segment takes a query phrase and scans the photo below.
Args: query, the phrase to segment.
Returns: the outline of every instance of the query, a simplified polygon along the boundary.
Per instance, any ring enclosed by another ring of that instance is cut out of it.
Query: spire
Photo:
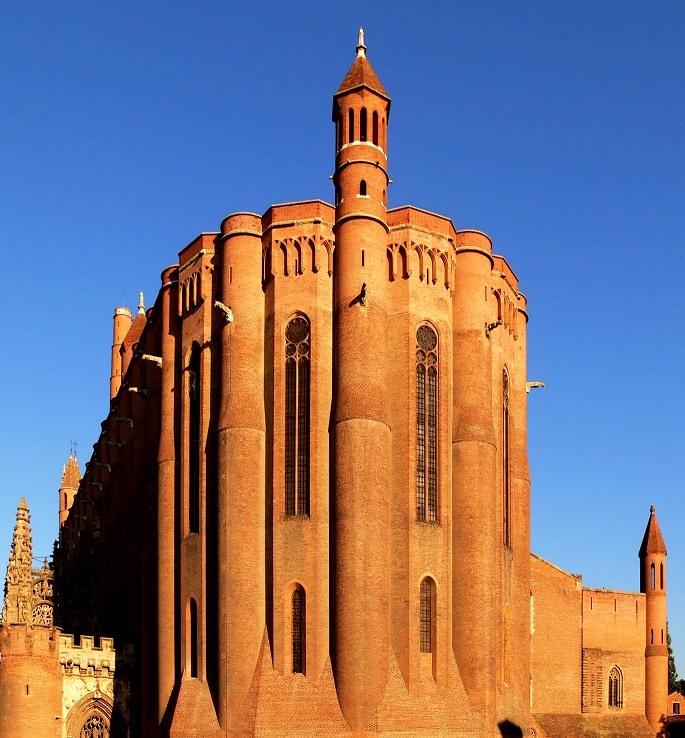
[[[70,453],[67,463],[63,468],[61,484],[61,488],[65,488],[78,489],[81,475],[77,459],[73,453]]]
[[[145,312],[144,298],[144,294],[142,291],[139,294],[138,314],[144,314]]]
[[[359,28],[358,44],[356,48],[358,58],[366,58],[366,47],[364,44],[364,33],[363,28]]]
[[[649,554],[653,554],[658,553],[663,554],[667,554],[666,546],[656,517],[654,504],[650,509],[650,516],[639,553],[639,557],[644,557]]]
[[[359,42],[357,46],[357,56],[338,90],[335,94],[334,99],[344,93],[363,87],[372,91],[384,98],[390,102],[390,98],[368,60],[366,57],[366,47],[364,44],[364,33],[362,28],[359,32]]]
[[[29,623],[31,614],[32,574],[32,544],[31,531],[29,526],[30,518],[29,511],[26,499],[22,497],[16,513],[16,521],[5,581],[5,594],[2,618],[3,625]]]

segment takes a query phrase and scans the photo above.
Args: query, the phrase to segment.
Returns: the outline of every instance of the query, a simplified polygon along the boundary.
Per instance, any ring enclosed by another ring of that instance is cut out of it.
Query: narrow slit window
[[[506,367],[503,372],[502,407],[502,499],[503,521],[503,540],[506,547],[511,548],[511,500],[510,477],[510,428],[509,405],[509,376]]]
[[[367,110],[363,107],[360,112],[360,141],[365,142],[367,139]]]
[[[365,180],[361,180],[360,183],[360,195],[362,196],[366,196],[367,194],[367,185]]]
[[[190,676],[197,679],[198,673],[198,633],[197,610],[197,604],[195,598],[190,598],[189,605],[189,646]]]
[[[361,255],[361,265],[364,266],[365,264],[365,252],[362,248]]]
[[[305,641],[306,613],[305,592],[299,585],[293,592],[292,596],[291,611],[292,623],[291,621],[292,643],[292,672],[305,674]]]
[[[285,369],[285,515],[309,514],[310,471],[310,322],[303,316],[296,316],[286,326]]]
[[[353,144],[354,138],[354,110],[350,109],[348,113],[348,142]]]
[[[420,649],[421,653],[432,653],[434,648],[434,623],[433,588],[431,580],[427,578],[421,582],[420,591]]]
[[[662,561],[660,564],[660,589],[664,590],[664,565]]]
[[[200,432],[200,415],[201,403],[200,380],[200,354],[198,346],[194,346],[191,355],[188,371],[189,412],[188,417],[188,468],[189,478],[188,517],[189,533],[199,533],[200,529]]]
[[[416,360],[416,493],[417,521],[438,522],[438,453],[437,449],[438,439],[438,335],[430,325],[420,325],[417,331]]]
[[[655,578],[655,565],[652,561],[651,566],[651,588],[653,591],[656,587]]]
[[[378,113],[374,110],[372,118],[372,128],[373,144],[378,146],[379,142],[379,124]]]

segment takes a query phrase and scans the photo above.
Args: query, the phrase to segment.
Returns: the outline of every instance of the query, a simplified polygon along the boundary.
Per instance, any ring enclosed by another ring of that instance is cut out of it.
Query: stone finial
[[[138,314],[144,314],[145,312],[144,298],[144,294],[142,291],[139,294]]]
[[[653,514],[655,514],[655,506],[653,505],[651,505],[650,509],[650,513]]]
[[[5,585],[5,596],[2,617],[3,625],[30,623],[31,619],[31,600],[33,580],[32,571],[32,544],[31,531],[29,526],[30,516],[26,499],[22,497],[17,510],[13,539],[7,569]]]
[[[356,48],[357,56],[362,58],[366,58],[366,47],[364,43],[364,33],[363,28],[359,28],[358,44]]]

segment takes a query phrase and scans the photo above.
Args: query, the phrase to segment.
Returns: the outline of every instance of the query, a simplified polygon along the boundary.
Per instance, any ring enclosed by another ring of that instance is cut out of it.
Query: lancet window
[[[509,406],[510,394],[509,377],[506,367],[503,372],[502,381],[502,499],[503,521],[503,535],[504,543],[507,547],[511,548],[511,491],[510,468],[510,427]]]
[[[435,616],[434,609],[434,588],[432,582],[429,578],[425,578],[421,583],[420,588],[420,651],[423,653],[432,653],[434,646],[434,620]]]
[[[286,515],[309,514],[309,490],[310,474],[309,470],[310,442],[310,325],[306,317],[299,315],[290,320],[286,327],[285,362],[285,509]]]
[[[608,694],[608,703],[610,707],[621,708],[623,707],[623,681],[621,672],[615,665],[611,670],[609,675]]]
[[[292,673],[304,673],[305,659],[306,606],[305,595],[304,590],[298,585],[293,592],[292,597],[292,607],[291,611],[292,621]]]
[[[416,492],[417,519],[421,521],[438,522],[438,485],[437,464],[438,454],[437,450],[438,438],[438,339],[436,331],[429,325],[423,324],[417,329],[416,346]]]
[[[188,371],[188,391],[189,395],[188,408],[188,476],[189,481],[188,488],[189,492],[188,501],[188,523],[190,532],[199,533],[200,527],[200,416],[201,412],[200,373],[200,355],[198,347],[194,345],[191,355]]]

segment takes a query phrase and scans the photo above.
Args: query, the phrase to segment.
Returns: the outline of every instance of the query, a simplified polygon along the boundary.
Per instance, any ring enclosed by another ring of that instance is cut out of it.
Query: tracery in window
[[[310,322],[303,316],[296,316],[287,325],[285,335],[286,340],[285,351],[286,358],[285,387],[285,514],[309,514],[310,390]]]
[[[421,583],[420,588],[420,651],[423,653],[432,653],[434,648],[435,613],[434,612],[434,588],[432,582],[429,578],[425,578]]]
[[[437,441],[438,393],[438,335],[431,326],[424,324],[417,329],[416,350],[416,451],[417,455],[416,484],[417,519],[422,521],[437,522],[438,518]]]
[[[509,377],[506,367],[503,371],[502,400],[502,498],[503,520],[503,538],[505,546],[511,548],[511,500],[510,477],[510,429],[509,406]]]
[[[292,595],[292,608],[291,612],[292,620],[292,673],[305,673],[305,644],[306,622],[306,607],[305,594],[303,588],[298,584]]]
[[[615,665],[611,670],[609,675],[608,696],[608,703],[610,707],[621,708],[623,707],[623,684],[622,673]]]
[[[109,738],[109,729],[103,717],[97,713],[92,713],[86,720],[81,730],[80,738]]]
[[[32,614],[32,624],[34,625],[53,626],[53,606],[47,603],[41,603],[34,608]]]

